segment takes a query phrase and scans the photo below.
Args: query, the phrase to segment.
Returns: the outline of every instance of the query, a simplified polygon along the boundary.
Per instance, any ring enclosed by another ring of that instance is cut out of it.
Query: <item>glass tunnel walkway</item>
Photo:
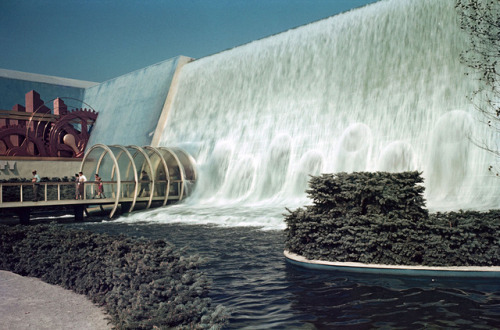
[[[83,219],[83,212],[98,205],[103,211],[105,205],[111,219],[120,206],[122,214],[141,209],[164,206],[169,202],[181,200],[190,194],[196,181],[195,161],[189,154],[178,148],[126,146],[96,144],[87,151],[80,165],[80,170],[87,179],[79,193],[81,198],[75,198],[78,188],[76,181],[68,182],[40,182],[38,189],[38,201],[33,201],[33,184],[25,182],[17,183],[0,183],[0,209],[10,209],[17,213],[22,223],[29,221],[30,213],[32,208],[47,208],[57,206],[74,206],[75,219],[79,220]],[[98,196],[99,179],[102,183],[102,195]]]
[[[93,198],[97,189],[97,183],[94,178],[97,173],[103,182],[103,194],[106,199],[114,199],[113,207],[110,212],[109,217],[113,217],[120,203],[124,213],[131,212],[137,209],[164,206],[170,200],[180,201],[189,194],[196,180],[196,173],[193,158],[180,148],[124,146],[96,144],[87,151],[81,163],[80,171],[86,176],[89,183],[85,184],[84,199]]]

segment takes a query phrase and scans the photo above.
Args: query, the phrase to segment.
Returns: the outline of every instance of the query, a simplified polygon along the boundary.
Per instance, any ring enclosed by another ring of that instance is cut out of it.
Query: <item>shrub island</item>
[[[332,262],[353,262],[367,264],[390,265],[453,266],[500,266],[500,210],[491,210],[487,212],[465,211],[438,213],[430,214],[425,207],[423,180],[419,172],[388,173],[384,172],[360,172],[349,174],[345,173],[327,174],[311,177],[308,195],[314,204],[290,211],[285,216],[286,228],[285,249],[309,260],[318,260]]]

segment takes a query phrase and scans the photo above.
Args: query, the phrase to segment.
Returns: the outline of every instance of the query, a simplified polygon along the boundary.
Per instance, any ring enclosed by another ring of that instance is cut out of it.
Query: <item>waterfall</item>
[[[251,222],[264,221],[266,212],[273,209],[280,219],[285,208],[309,203],[306,197],[308,175],[345,171],[393,171],[422,170],[425,181],[427,205],[431,210],[482,209],[495,207],[499,196],[500,182],[488,173],[488,165],[495,160],[492,155],[471,143],[471,136],[480,140],[493,138],[481,123],[466,97],[476,88],[476,82],[464,75],[465,68],[459,61],[459,55],[466,47],[466,35],[459,29],[458,17],[452,0],[385,0],[191,62],[183,67],[177,93],[160,144],[168,146],[178,145],[189,151],[198,162],[199,182],[189,202],[191,212],[204,206],[214,209],[213,218],[229,209],[227,217],[249,206],[248,213],[259,213]]]

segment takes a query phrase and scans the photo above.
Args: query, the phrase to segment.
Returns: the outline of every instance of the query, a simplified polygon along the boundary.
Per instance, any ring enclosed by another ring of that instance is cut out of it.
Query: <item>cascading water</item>
[[[283,228],[284,207],[294,208],[309,203],[304,192],[310,174],[345,171],[393,171],[418,170],[424,173],[428,207],[432,210],[447,210],[465,208],[483,209],[494,207],[499,196],[500,183],[489,174],[488,165],[495,160],[490,154],[472,144],[470,136],[478,140],[491,140],[490,132],[481,125],[466,97],[476,88],[476,82],[464,75],[465,68],[459,61],[459,54],[466,48],[466,36],[459,28],[458,17],[452,0],[386,0],[189,63],[183,67],[178,89],[161,144],[168,146],[180,146],[191,153],[197,161],[199,180],[194,194],[184,204],[130,216],[132,219],[193,222],[211,222],[223,225],[258,225],[270,228]]]

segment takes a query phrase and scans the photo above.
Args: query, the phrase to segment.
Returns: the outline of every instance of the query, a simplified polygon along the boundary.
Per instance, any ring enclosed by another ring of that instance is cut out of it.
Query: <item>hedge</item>
[[[206,276],[198,270],[201,261],[199,256],[181,256],[182,251],[175,250],[168,242],[161,240],[132,239],[125,236],[112,236],[65,228],[58,224],[28,226],[10,226],[0,225],[0,269],[14,272],[24,276],[37,277],[48,283],[58,285],[89,297],[93,302],[105,308],[113,325],[118,329],[150,329],[154,328],[205,329],[218,329],[227,323],[228,311],[221,305],[215,307],[211,306],[211,299],[207,297],[210,283]]]
[[[486,212],[464,211],[429,214],[425,207],[423,180],[420,172],[388,173],[384,172],[366,173],[368,172],[352,173],[325,174],[311,178],[308,193],[314,204],[291,211],[285,215],[286,229],[285,249],[308,258],[320,260],[398,265],[458,266],[483,266],[500,265],[500,238],[497,234],[500,228],[500,210],[493,210]]]

